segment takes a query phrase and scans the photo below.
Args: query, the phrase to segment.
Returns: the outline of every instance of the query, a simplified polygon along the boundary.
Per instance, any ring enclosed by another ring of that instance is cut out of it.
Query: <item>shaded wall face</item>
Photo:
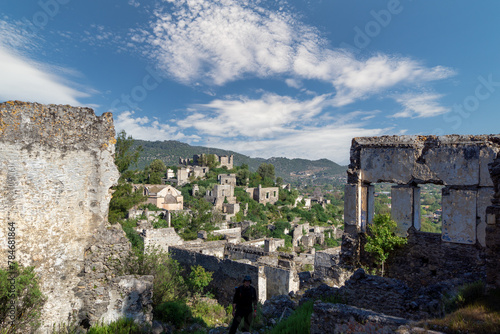
[[[50,106],[17,102],[7,102],[0,105],[0,189],[0,240],[7,240],[7,227],[9,222],[15,223],[16,260],[27,266],[34,266],[41,277],[41,289],[48,297],[42,316],[44,323],[56,323],[67,321],[70,311],[76,309],[83,303],[74,295],[73,289],[79,280],[76,275],[83,269],[84,250],[94,232],[106,222],[110,196],[109,189],[117,180],[119,175],[113,160],[115,136],[110,113],[96,117],[91,109],[65,106]],[[7,263],[7,243],[0,242],[0,263]]]

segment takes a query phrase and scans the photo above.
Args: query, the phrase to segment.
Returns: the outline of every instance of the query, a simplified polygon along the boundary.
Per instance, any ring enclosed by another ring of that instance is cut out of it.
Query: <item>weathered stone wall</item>
[[[267,300],[274,296],[281,295],[286,295],[292,291],[296,293],[299,289],[299,285],[300,283],[299,278],[295,270],[286,269],[270,266],[264,266],[264,272],[266,276],[267,288]]]
[[[396,250],[390,257],[386,265],[386,271],[388,276],[404,280],[411,286],[429,285],[454,278],[467,276],[468,277],[475,277],[476,280],[485,278],[486,270],[486,258],[485,249],[479,245],[472,245],[442,242],[439,234],[432,233],[418,232],[413,228],[409,230],[408,239],[408,243],[400,249]]]
[[[404,318],[389,316],[383,314],[342,304],[335,304],[318,302],[314,304],[314,308],[311,317],[310,334],[337,333],[399,333],[398,328],[404,333],[403,326],[409,323]]]
[[[410,278],[415,282],[419,280],[432,281],[452,276],[454,271],[484,273],[484,248],[487,243],[487,221],[486,208],[494,191],[492,178],[488,172],[488,166],[500,151],[500,139],[498,135],[472,136],[390,136],[365,138],[354,138],[351,147],[351,161],[348,172],[348,183],[345,189],[345,223],[341,259],[344,264],[353,265],[360,261],[363,254],[363,239],[367,224],[371,224],[374,212],[373,197],[373,183],[382,182],[397,183],[392,189],[392,202],[391,215],[398,224],[398,234],[405,237],[411,229],[420,230],[420,193],[419,184],[431,183],[444,185],[442,202],[443,220],[442,234],[438,237],[414,232],[410,244],[399,253],[401,258],[393,260],[393,272],[399,271],[401,277]],[[430,270],[424,269],[420,276],[417,272],[421,261],[428,261]],[[423,279],[430,274],[431,279]]]
[[[500,288],[500,261],[498,260],[500,257],[500,155],[497,155],[494,161],[489,166],[489,170],[494,187],[494,193],[491,199],[491,205],[487,209],[486,213],[487,217],[486,238],[486,247],[487,261],[486,265],[487,275],[487,283],[489,287],[493,287]]]
[[[222,259],[212,256],[200,253],[195,250],[186,249],[178,246],[170,247],[171,258],[188,268],[195,265],[201,265],[204,269],[213,273],[211,287],[217,291],[216,298],[222,303],[227,306],[232,302],[235,287],[241,285],[244,275],[250,275],[252,279],[252,284],[256,289],[259,297],[259,301],[264,302],[267,294],[266,289],[266,280],[264,272],[264,267],[256,265],[234,261],[227,259]]]
[[[314,274],[315,278],[322,278],[322,279],[334,276],[333,267],[337,266],[339,262],[340,246],[335,248],[326,249],[322,251],[318,251],[315,253],[314,264]]]
[[[145,249],[152,247],[158,248],[168,253],[169,246],[179,245],[183,245],[184,241],[175,231],[176,230],[172,227],[168,228],[152,229],[147,229],[142,233],[144,244]]]
[[[81,281],[80,274],[85,272],[85,250],[91,246],[93,237],[106,225],[108,206],[111,195],[109,189],[117,180],[119,175],[113,160],[115,137],[111,113],[97,117],[91,109],[57,105],[45,105],[15,101],[0,104],[0,200],[0,262],[2,266],[7,264],[7,225],[10,221],[16,225],[16,260],[27,266],[35,266],[36,272],[40,275],[42,292],[48,297],[42,316],[45,328],[51,327],[53,323],[67,322],[69,316],[86,307],[86,302],[74,291]],[[101,316],[96,312],[95,317]]]
[[[116,273],[121,271],[121,262],[128,256],[131,249],[131,245],[120,225],[116,224],[112,226],[102,226],[92,237],[88,244],[92,245],[85,249],[84,269],[79,275],[81,280],[73,290],[76,296],[82,300],[82,307],[78,310],[71,310],[78,313],[76,318],[78,323],[94,324],[102,321],[106,323],[117,320],[124,316],[132,318],[139,322],[152,323],[152,300],[153,276],[117,276]]]

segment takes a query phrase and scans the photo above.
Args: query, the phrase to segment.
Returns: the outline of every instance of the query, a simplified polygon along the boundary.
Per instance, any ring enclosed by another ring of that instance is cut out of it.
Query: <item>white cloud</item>
[[[304,24],[289,12],[265,8],[262,1],[252,2],[241,0],[169,0],[165,8],[158,10],[149,30],[136,30],[130,38],[137,43],[147,42],[149,47],[144,53],[152,56],[162,70],[185,84],[196,84],[199,80],[209,85],[223,85],[228,82],[251,76],[262,78],[285,75],[293,77],[284,81],[289,87],[300,88],[301,79],[312,79],[331,83],[336,91],[335,105],[342,106],[367,97],[386,89],[403,84],[411,84],[443,79],[454,74],[452,70],[439,66],[429,68],[410,58],[396,57],[381,54],[358,60],[355,55],[343,49],[332,49],[315,28]]]
[[[65,74],[74,73],[74,71],[60,67],[49,66],[39,62],[34,61],[23,55],[21,51],[25,51],[31,48],[29,39],[21,33],[21,31],[14,26],[0,19],[0,73],[2,73],[0,80],[0,100],[18,100],[51,104],[62,104],[81,105],[77,98],[90,96],[89,94],[70,87],[65,83],[68,81],[56,73],[61,73]]]
[[[127,134],[132,136],[133,138],[138,139],[155,141],[157,140],[161,141],[166,140],[195,140],[200,138],[195,135],[185,135],[179,131],[177,127],[161,123],[157,120],[152,120],[146,116],[142,117],[134,117],[134,112],[130,111],[125,111],[115,116],[114,125],[117,132],[125,130]]]
[[[271,137],[289,132],[296,126],[314,122],[316,117],[321,111],[327,100],[327,96],[318,96],[306,101],[299,101],[289,97],[266,93],[260,99],[252,100],[242,96],[229,100],[215,100],[207,104],[193,106],[196,111],[185,119],[178,122],[179,126],[183,128],[194,128],[203,134],[214,136],[245,136]]]
[[[139,1],[135,0],[129,0],[128,3],[130,5],[134,7],[139,7],[140,5]]]
[[[358,136],[373,136],[387,133],[388,129],[367,129],[364,119],[378,113],[378,111],[368,112],[357,111],[332,117],[321,115],[322,107],[329,105],[328,96],[320,96],[304,101],[298,101],[289,97],[265,93],[260,100],[253,100],[243,97],[234,98],[230,100],[215,100],[205,105],[195,105],[191,107],[192,114],[181,120],[170,120],[170,124],[164,124],[146,117],[134,117],[133,112],[124,112],[115,117],[115,126],[118,132],[123,129],[135,138],[149,140],[178,140],[231,150],[255,157],[270,157],[285,156],[290,158],[299,157],[309,159],[327,158],[339,163],[348,163],[351,138]],[[192,129],[201,136],[185,134]]]
[[[437,100],[443,96],[439,94],[427,93],[416,94],[414,93],[408,93],[395,97],[395,100],[399,103],[403,105],[404,109],[400,112],[393,115],[393,117],[399,118],[408,117],[419,118],[432,117],[440,115],[449,112],[451,109],[440,105]]]

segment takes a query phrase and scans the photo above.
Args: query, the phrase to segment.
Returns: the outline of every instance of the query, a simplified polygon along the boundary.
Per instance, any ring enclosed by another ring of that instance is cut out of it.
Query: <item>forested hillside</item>
[[[234,155],[234,165],[248,164],[250,171],[256,171],[260,164],[265,163],[272,163],[275,167],[276,175],[281,177],[288,182],[300,183],[302,179],[307,179],[308,182],[314,181],[318,184],[330,182],[334,179],[345,176],[347,166],[341,166],[327,159],[313,160],[315,161],[304,159],[272,158],[267,159],[259,158],[251,158],[245,155],[232,151],[198,146],[194,146],[176,141],[153,141],[135,140],[133,148],[140,146],[144,147],[139,158],[137,167],[141,169],[156,159],[162,160],[167,166],[178,164],[179,157],[191,157],[195,154],[201,154]]]

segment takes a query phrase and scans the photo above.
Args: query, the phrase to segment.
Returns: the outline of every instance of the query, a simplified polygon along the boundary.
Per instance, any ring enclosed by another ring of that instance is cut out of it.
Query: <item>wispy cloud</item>
[[[251,2],[240,0],[168,0],[165,6],[158,9],[149,29],[135,30],[131,38],[136,43],[145,43],[149,46],[145,52],[154,58],[160,68],[169,75],[186,84],[201,82],[210,85],[222,85],[248,76],[266,78],[285,75],[289,77],[285,83],[291,87],[299,88],[301,79],[311,79],[331,83],[336,92],[334,103],[339,107],[367,97],[397,85],[418,83],[443,79],[455,74],[451,69],[439,66],[429,68],[412,59],[381,54],[363,59],[359,59],[347,50],[331,48],[316,28],[304,24],[291,13],[281,9],[266,7],[262,1]]]
[[[134,138],[138,139],[155,141],[158,140],[182,140],[186,141],[199,140],[199,136],[195,135],[186,135],[179,131],[178,127],[168,124],[163,124],[155,119],[151,119],[147,116],[141,117],[134,117],[134,111],[125,111],[115,116],[114,123],[117,132],[124,130]]]
[[[67,79],[60,75],[74,74],[73,70],[52,66],[33,60],[26,55],[33,47],[32,42],[16,25],[0,20],[0,73],[2,73],[0,80],[0,100],[19,100],[44,103],[82,105],[77,99],[89,96],[89,93],[78,90],[67,84]]]
[[[394,99],[404,107],[403,110],[393,115],[393,117],[399,118],[408,117],[419,118],[432,117],[440,115],[448,112],[452,109],[440,105],[438,101],[443,95],[432,93],[409,93],[394,97],[396,98]]]

